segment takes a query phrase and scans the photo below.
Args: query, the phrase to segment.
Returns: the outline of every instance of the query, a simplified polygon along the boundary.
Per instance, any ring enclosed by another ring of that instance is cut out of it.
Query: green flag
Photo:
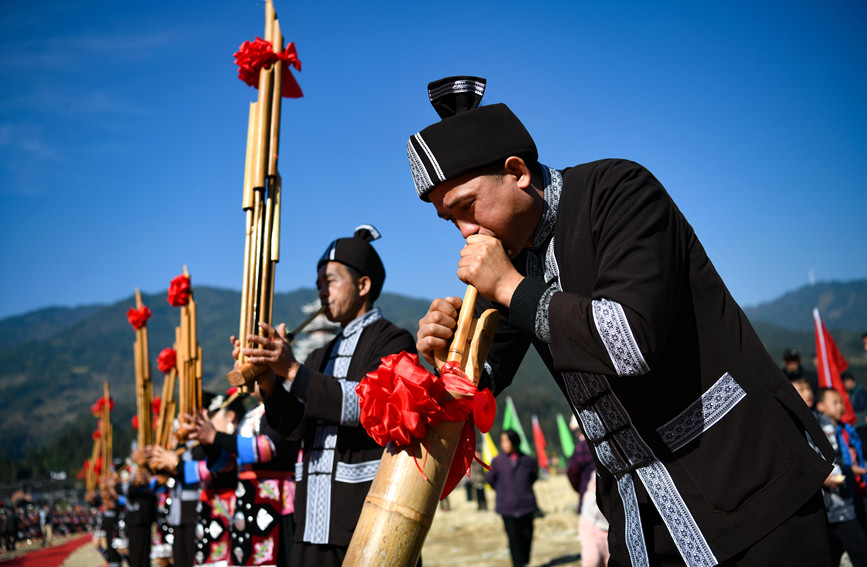
[[[557,413],[557,424],[560,440],[560,444],[566,459],[570,458],[574,452],[575,449],[574,438],[562,414]]]
[[[525,454],[530,455],[532,454],[530,447],[511,398],[507,396],[506,401],[506,408],[504,413],[503,426],[503,431],[509,430],[513,430],[520,436],[520,451]]]

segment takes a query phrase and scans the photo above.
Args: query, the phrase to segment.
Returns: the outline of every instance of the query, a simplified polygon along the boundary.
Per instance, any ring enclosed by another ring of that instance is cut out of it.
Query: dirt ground
[[[489,511],[478,511],[476,503],[467,501],[464,486],[459,486],[449,497],[450,511],[438,510],[422,553],[424,567],[441,567],[470,564],[476,567],[509,567],[511,562],[501,518],[493,511],[494,493],[489,489],[487,495]],[[577,495],[571,488],[566,477],[561,475],[538,481],[534,486],[538,503],[545,516],[536,520],[530,566],[535,567],[580,566],[580,547],[577,537]],[[98,567],[105,564],[92,544],[86,544],[71,554],[61,567]],[[851,567],[848,557],[844,556],[840,567]],[[8,555],[0,555],[0,565]]]
[[[478,511],[476,503],[467,501],[464,487],[459,485],[449,497],[450,511],[438,510],[422,551],[422,559],[425,567],[438,567],[471,564],[475,567],[495,567],[511,565],[507,541],[501,517],[493,512],[495,493],[489,489],[487,493],[488,511]],[[580,566],[580,547],[577,536],[578,516],[576,512],[578,498],[564,474],[535,482],[534,489],[539,506],[544,513],[544,517],[535,520],[531,559],[530,565],[534,567],[551,566]]]

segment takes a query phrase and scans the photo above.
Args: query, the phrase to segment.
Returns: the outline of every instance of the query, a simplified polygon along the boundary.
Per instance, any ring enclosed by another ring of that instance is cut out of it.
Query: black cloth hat
[[[800,360],[801,356],[798,350],[794,348],[789,348],[784,351],[783,356],[783,361],[796,360]]]
[[[385,270],[382,262],[376,251],[370,243],[381,236],[377,229],[371,225],[361,225],[356,228],[353,236],[348,238],[340,238],[330,243],[317,265],[317,269],[329,261],[335,261],[353,268],[362,274],[368,276],[371,280],[371,300],[374,301],[378,298],[385,280]]]
[[[210,406],[218,396],[216,393],[203,389],[201,394],[202,406],[205,410],[212,411]]]
[[[537,148],[529,133],[521,122],[506,105],[501,103],[479,107],[486,85],[485,79],[469,76],[458,76],[441,79],[428,84],[430,102],[442,119],[410,137],[407,146],[407,155],[417,193],[422,200],[429,202],[428,193],[438,185],[465,174],[496,163],[514,155],[530,163],[538,160]]]

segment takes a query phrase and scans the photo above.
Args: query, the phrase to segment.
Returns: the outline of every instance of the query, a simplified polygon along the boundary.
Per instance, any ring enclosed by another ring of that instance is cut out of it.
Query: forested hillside
[[[130,421],[134,411],[133,331],[126,318],[126,310],[133,305],[132,295],[114,304],[65,308],[47,308],[0,321],[0,484],[47,474],[47,470],[77,469],[90,452],[95,421],[88,409],[101,394],[103,381],[108,380],[117,405],[113,415],[118,452],[134,436]],[[811,366],[813,349],[812,309],[818,305],[824,320],[859,380],[867,384],[867,362],[861,346],[861,334],[867,330],[867,281],[819,284],[789,293],[775,301],[745,310],[772,357],[778,361],[784,349],[794,347],[802,351],[806,366]],[[228,337],[236,333],[240,299],[237,291],[200,286],[194,289],[198,308],[198,333],[203,352],[203,383],[208,390],[223,391],[228,385],[225,376],[232,363]],[[509,390],[528,435],[531,415],[538,415],[548,439],[549,451],[560,452],[555,421],[558,412],[569,418],[570,409],[535,352],[528,356]],[[173,344],[179,312],[167,303],[165,292],[142,297],[154,314],[148,323],[151,360],[155,360],[160,350]],[[377,303],[388,318],[414,333],[430,301],[385,293]],[[292,327],[305,317],[300,307],[317,299],[313,289],[303,289],[275,296],[275,319]],[[153,362],[155,392],[162,387],[162,377]],[[498,432],[504,404],[500,400],[494,433]]]

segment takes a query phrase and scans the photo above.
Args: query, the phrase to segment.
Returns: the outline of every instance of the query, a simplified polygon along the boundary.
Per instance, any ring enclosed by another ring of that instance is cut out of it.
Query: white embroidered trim
[[[429,159],[440,182],[445,182],[445,177],[440,166],[433,153],[428,146],[419,133],[418,133],[414,135],[414,137],[421,148]]]
[[[334,458],[334,450],[337,440],[337,425],[325,425],[320,422],[316,427],[312,451],[307,473],[307,493],[305,527],[303,541],[315,544],[327,544],[330,530],[331,499],[332,495],[331,487]]]
[[[631,475],[627,474],[620,477],[617,481],[618,491],[624,504],[625,522],[625,540],[632,566],[637,567],[649,566],[646,544],[643,533],[638,505],[633,479]]]
[[[483,96],[486,84],[477,81],[465,80],[459,80],[442,85],[433,90],[429,90],[429,98],[432,102],[446,94],[450,93],[473,92],[479,96]]]
[[[421,159],[412,144],[411,139],[407,144],[407,154],[413,179],[419,196],[424,194],[433,187],[433,183],[428,174]]]
[[[359,483],[368,482],[373,480],[380,462],[379,460],[353,464],[338,462],[334,477],[335,481],[350,483]]]
[[[303,542],[315,544],[327,544],[330,530],[331,496],[331,475],[310,474],[307,479],[307,504]]]
[[[601,339],[604,343],[616,372],[620,376],[634,376],[647,373],[649,368],[642,355],[630,328],[622,306],[617,302],[605,299],[592,301],[594,320]]]
[[[718,564],[717,560],[674,484],[667,470],[658,460],[647,466],[638,468],[636,472],[647,490],[684,560],[688,567],[711,567]]]
[[[304,471],[303,462],[295,462],[295,482],[299,484],[302,480],[304,475]]]
[[[579,408],[587,404],[590,398],[578,373],[574,372],[563,372],[562,374],[566,388],[567,394],[573,408]]]
[[[340,424],[346,426],[355,426],[359,424],[360,420],[360,404],[358,395],[356,391],[357,382],[345,380],[338,380],[342,393],[342,404]]]
[[[622,480],[627,477],[631,478],[631,468],[639,476],[688,567],[708,567],[718,564],[708,544],[677,489],[671,476],[636,430],[623,406],[612,392],[605,376],[596,374],[568,372],[562,375],[573,407],[600,462],[618,481],[618,489],[623,501],[627,518],[626,537],[631,559],[634,565],[645,565],[646,550],[635,546],[645,544],[629,533],[632,501],[636,500],[633,483]],[[574,400],[585,395],[590,399],[597,398],[593,404],[579,407]],[[637,521],[640,529],[640,515]]]
[[[660,436],[670,450],[677,451],[695,439],[714,425],[742,400],[746,397],[746,393],[730,374],[726,373],[698,399],[677,416],[657,429]]]
[[[562,190],[562,177],[559,171],[544,165],[540,164],[543,178],[543,193],[544,205],[542,217],[539,224],[536,229],[533,240],[533,247],[537,249],[541,247],[553,232],[555,227],[560,198]]]

